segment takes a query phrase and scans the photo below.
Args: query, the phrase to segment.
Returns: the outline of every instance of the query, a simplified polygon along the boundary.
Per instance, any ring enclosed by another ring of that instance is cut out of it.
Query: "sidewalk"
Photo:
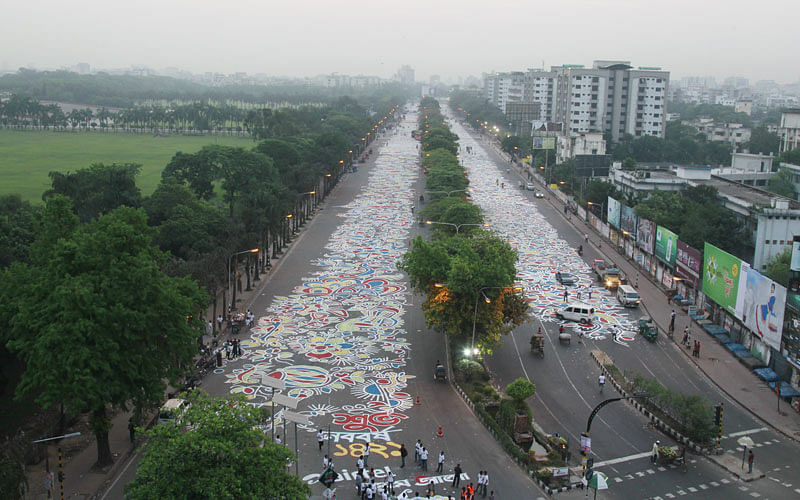
[[[91,431],[83,431],[79,438],[65,440],[60,443],[63,450],[64,496],[68,499],[87,499],[102,498],[116,478],[124,472],[125,468],[129,467],[138,447],[131,444],[127,425],[132,412],[119,412],[111,419],[112,426],[109,432],[109,442],[114,462],[111,466],[100,470],[93,470],[97,457],[97,444]],[[291,252],[303,231],[308,227],[315,212],[325,208],[327,197],[317,207],[306,222],[291,239],[281,253],[273,259],[271,269],[260,275],[260,280],[253,283],[251,290],[237,293],[237,301],[247,309],[281,266],[285,257]],[[44,500],[48,498],[45,488],[45,460],[40,463],[26,468],[29,487],[27,498],[34,500]],[[49,469],[54,478],[51,498],[60,498],[58,479],[58,445],[52,444],[48,447],[49,459]],[[220,345],[232,334],[230,328],[225,326],[217,339]],[[346,179],[346,176],[332,190],[328,197],[339,188]],[[210,335],[204,335],[204,343],[210,343]],[[138,445],[141,440],[137,433],[136,440]],[[147,427],[149,421],[141,426]],[[383,139],[382,133],[377,139]],[[74,432],[71,428],[65,432]],[[211,318],[210,309],[207,316]],[[151,420],[156,417],[153,413]],[[368,163],[375,160],[371,158]]]
[[[671,340],[679,345],[683,325],[690,324],[692,340],[699,340],[701,344],[700,358],[692,357],[690,349],[678,348],[681,352],[701,370],[716,386],[757,418],[788,437],[800,442],[800,414],[791,408],[788,402],[782,401],[778,412],[778,399],[774,391],[714,338],[693,321],[680,307],[668,303],[662,288],[657,285],[650,276],[616,250],[613,244],[608,240],[603,241],[602,248],[597,248],[591,241],[602,238],[590,225],[575,216],[571,216],[567,221],[581,234],[593,235],[590,242],[597,252],[603,255],[624,271],[631,281],[640,276],[639,283],[640,295],[646,286],[647,295],[661,296],[664,300],[653,300],[643,303],[642,307],[655,322],[660,330],[664,332],[668,331],[671,310],[676,310],[676,325],[674,338],[664,337],[667,341]],[[560,208],[563,204],[549,195],[548,200],[562,217]]]

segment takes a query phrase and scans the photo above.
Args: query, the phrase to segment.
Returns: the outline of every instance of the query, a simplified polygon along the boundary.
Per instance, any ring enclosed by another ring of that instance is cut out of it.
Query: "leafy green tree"
[[[788,168],[783,167],[779,169],[777,173],[768,180],[768,190],[776,194],[789,198],[794,199],[795,193],[793,178],[794,176]]]
[[[776,160],[780,163],[789,163],[795,165],[800,165],[800,148],[792,150],[780,154]]]
[[[20,196],[12,194],[0,196],[0,269],[8,267],[12,262],[19,261],[26,262],[28,258],[28,250],[35,239],[38,228],[39,214],[39,209],[28,202],[22,200]]]
[[[120,164],[114,163],[108,165],[98,163],[92,165],[88,168],[78,170],[74,173],[49,172],[52,186],[42,197],[46,199],[55,195],[63,195],[71,198],[76,213],[82,222],[87,222],[111,211],[120,206],[139,207],[141,202],[141,194],[139,189],[136,185],[135,179],[141,169],[141,165],[129,163]]]
[[[518,378],[506,386],[506,394],[514,400],[518,406],[524,405],[524,401],[535,394],[536,388],[534,384],[523,378]]]
[[[752,129],[750,140],[743,146],[752,153],[773,154],[779,151],[780,145],[780,137],[776,134],[769,132],[765,126],[762,126]]]
[[[68,201],[57,195],[48,201],[44,211],[42,231],[33,246],[31,264],[15,264],[5,272],[0,287],[0,314],[8,324],[3,334],[9,348],[26,363],[26,369],[17,388],[17,397],[34,397],[44,408],[61,402],[68,413],[91,412],[89,422],[97,441],[99,467],[112,463],[108,437],[111,422],[107,406],[145,408],[154,406],[163,396],[167,382],[176,383],[196,351],[196,337],[203,331],[197,315],[207,302],[195,283],[183,278],[168,278],[161,270],[167,256],[153,246],[144,211],[123,207],[80,227]],[[55,362],[53,353],[62,353]]]
[[[518,156],[521,152],[520,150],[523,146],[521,138],[519,136],[511,135],[503,138],[501,142],[501,149],[508,154]]]
[[[508,243],[501,238],[488,232],[480,232],[470,238],[458,237],[442,238],[430,243],[418,238],[413,241],[411,250],[405,254],[398,267],[409,275],[410,282],[417,291],[428,294],[428,298],[422,305],[428,326],[462,340],[472,335],[473,315],[476,319],[476,339],[483,349],[488,351],[498,342],[501,336],[527,319],[527,306],[522,295],[513,289],[516,273],[515,264],[518,256]],[[435,284],[447,284],[441,288]]]
[[[248,405],[243,397],[232,399],[212,398],[199,389],[188,395],[190,406],[176,422],[157,426],[147,431],[141,459],[138,465],[136,478],[126,487],[125,498],[129,500],[147,500],[157,498],[178,500],[227,499],[275,499],[298,500],[308,498],[312,490],[300,478],[287,472],[287,465],[296,459],[286,447],[272,442],[258,427],[263,421],[262,413],[258,409]]]
[[[622,162],[622,169],[631,171],[636,169],[637,164],[635,160],[630,157],[626,157]]]
[[[434,203],[429,204],[423,211],[422,215],[424,219],[445,224],[433,224],[431,228],[437,232],[434,234],[452,234],[456,233],[456,227],[447,224],[459,225],[458,234],[468,234],[476,230],[480,229],[478,225],[483,224],[483,218],[479,207],[462,199],[459,197],[453,196],[444,198]]]
[[[792,248],[790,247],[775,256],[767,263],[766,273],[767,277],[784,286],[788,285],[790,274],[790,267]]]

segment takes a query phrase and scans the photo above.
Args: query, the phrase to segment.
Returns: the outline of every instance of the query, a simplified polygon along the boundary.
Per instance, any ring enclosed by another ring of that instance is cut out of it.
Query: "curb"
[[[632,399],[630,395],[624,390],[610,374],[606,367],[600,361],[593,350],[590,352],[592,358],[601,369],[603,373],[611,383],[615,390],[630,403],[635,408],[652,422],[656,428],[685,446],[694,453],[700,455],[706,455],[710,453],[712,449],[701,446],[688,437],[684,435],[656,416],[637,401]]]

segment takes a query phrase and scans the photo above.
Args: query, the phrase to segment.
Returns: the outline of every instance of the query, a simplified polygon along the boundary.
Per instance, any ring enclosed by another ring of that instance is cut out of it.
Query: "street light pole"
[[[472,335],[470,351],[470,356],[475,355],[475,340],[476,330],[477,310],[478,300],[483,293],[486,304],[491,303],[491,300],[483,292],[484,290],[497,289],[505,290],[507,289],[511,289],[516,292],[523,290],[523,287],[513,286],[489,286],[487,287],[482,287],[476,292],[476,296],[474,308]]]
[[[253,248],[255,249],[246,250],[232,254],[229,258],[227,262],[228,266],[227,268],[228,272],[228,285],[227,287],[230,292],[231,284],[231,259],[239,255],[246,253],[259,253],[259,248]],[[235,285],[232,294],[231,309],[235,308],[236,302],[236,289]]]
[[[425,224],[432,225],[445,225],[452,226],[456,228],[456,234],[459,234],[460,227],[465,226],[472,226],[489,227],[489,224],[467,223],[458,224],[452,223],[431,221],[427,220]]]

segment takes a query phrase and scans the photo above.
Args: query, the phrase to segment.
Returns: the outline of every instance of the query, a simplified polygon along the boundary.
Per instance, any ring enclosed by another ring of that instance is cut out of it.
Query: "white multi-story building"
[[[485,97],[504,111],[504,103],[518,99],[523,102],[537,102],[541,104],[540,122],[564,122],[565,134],[578,135],[593,132],[609,132],[614,140],[618,140],[627,133],[636,136],[652,135],[663,138],[666,124],[666,98],[668,89],[669,73],[658,68],[633,68],[628,61],[595,61],[591,69],[580,65],[552,66],[549,72],[542,69],[530,69],[524,75],[522,89],[519,84],[521,73],[503,73],[487,75],[484,84]]]
[[[782,112],[779,130],[779,134],[781,138],[781,145],[780,149],[781,153],[796,149],[800,143],[800,109],[790,109]]]
[[[707,140],[715,142],[728,142],[732,147],[736,148],[749,141],[751,137],[751,129],[743,127],[743,125],[738,123],[717,123],[711,118],[702,118],[692,121],[684,121],[683,124],[692,126],[705,135]]]
[[[558,136],[557,141],[557,163],[563,163],[573,158],[577,155],[606,155],[606,144],[602,133],[587,133],[573,136],[565,135]]]
[[[506,103],[511,102],[531,102],[533,101],[524,99],[525,91],[525,74],[522,72],[506,72],[486,75],[484,82],[485,95],[488,100],[506,114]]]

